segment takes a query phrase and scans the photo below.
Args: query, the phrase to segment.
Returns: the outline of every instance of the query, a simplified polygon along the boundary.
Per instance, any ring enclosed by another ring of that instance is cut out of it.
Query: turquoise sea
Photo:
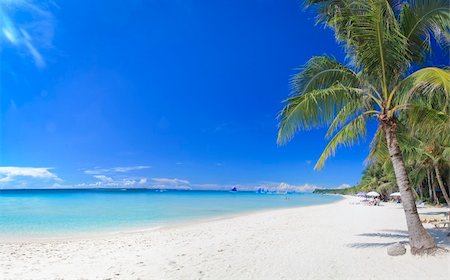
[[[229,216],[241,213],[263,210],[324,204],[334,202],[341,199],[337,196],[306,194],[289,194],[285,195],[269,194],[259,194],[252,192],[196,191],[167,191],[161,192],[153,190],[95,189],[97,190],[0,190],[0,236],[25,237],[63,236],[84,233],[114,231],[155,227],[174,223]]]

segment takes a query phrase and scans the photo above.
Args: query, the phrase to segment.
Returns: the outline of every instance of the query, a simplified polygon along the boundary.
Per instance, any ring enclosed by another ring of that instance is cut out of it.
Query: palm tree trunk
[[[425,229],[420,221],[415,202],[413,191],[411,188],[397,137],[397,126],[396,121],[393,117],[389,119],[386,119],[381,122],[381,127],[385,135],[391,160],[393,165],[397,183],[401,194],[401,198],[406,218],[407,225],[411,249],[411,254],[417,254],[430,253],[435,251],[436,247],[434,240]]]
[[[433,196],[433,201],[436,205],[440,205],[440,204],[436,191],[436,187],[434,182],[434,178],[432,175],[431,180],[431,184]]]
[[[449,207],[450,205],[450,199],[447,192],[443,182],[442,179],[438,165],[435,163],[433,164],[437,180],[440,188],[442,192],[446,202]]]
[[[427,181],[429,193],[430,201],[433,202],[433,194],[431,184],[431,177],[429,169],[427,167]]]
[[[423,200],[423,189],[422,191],[423,184],[419,184],[418,186],[418,190],[420,198],[420,200]]]

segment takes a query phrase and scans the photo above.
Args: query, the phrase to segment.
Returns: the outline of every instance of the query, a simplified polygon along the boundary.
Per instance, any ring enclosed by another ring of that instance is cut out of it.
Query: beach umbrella
[[[377,197],[381,195],[377,192],[373,191],[372,191],[368,193],[367,192],[367,196],[372,197]]]
[[[392,197],[400,197],[401,196],[400,192],[395,192],[389,195]]]
[[[368,195],[364,192],[359,192],[355,195],[361,197],[365,197]]]

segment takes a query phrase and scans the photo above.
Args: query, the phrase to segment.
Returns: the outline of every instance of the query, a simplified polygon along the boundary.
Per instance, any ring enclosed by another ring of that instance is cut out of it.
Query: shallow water
[[[101,190],[0,190],[0,235],[17,237],[24,236],[43,236],[66,235],[77,233],[85,233],[154,227],[173,223],[220,217],[261,210],[305,206],[330,203],[339,200],[338,196],[306,194],[289,194],[285,195],[261,194],[250,192],[196,191],[170,191],[160,192],[153,190],[132,190],[105,189]]]

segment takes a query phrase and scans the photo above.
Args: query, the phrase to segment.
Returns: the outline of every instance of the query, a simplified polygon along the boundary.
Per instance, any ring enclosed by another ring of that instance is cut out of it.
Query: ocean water
[[[129,190],[110,189],[106,190],[0,190],[0,236],[27,237],[59,236],[97,232],[103,232],[150,228],[174,223],[229,216],[236,214],[261,210],[305,206],[330,203],[339,200],[339,196],[334,196],[307,194],[289,194],[285,195],[261,194],[250,192],[194,191],[170,191],[160,192],[153,190]]]

